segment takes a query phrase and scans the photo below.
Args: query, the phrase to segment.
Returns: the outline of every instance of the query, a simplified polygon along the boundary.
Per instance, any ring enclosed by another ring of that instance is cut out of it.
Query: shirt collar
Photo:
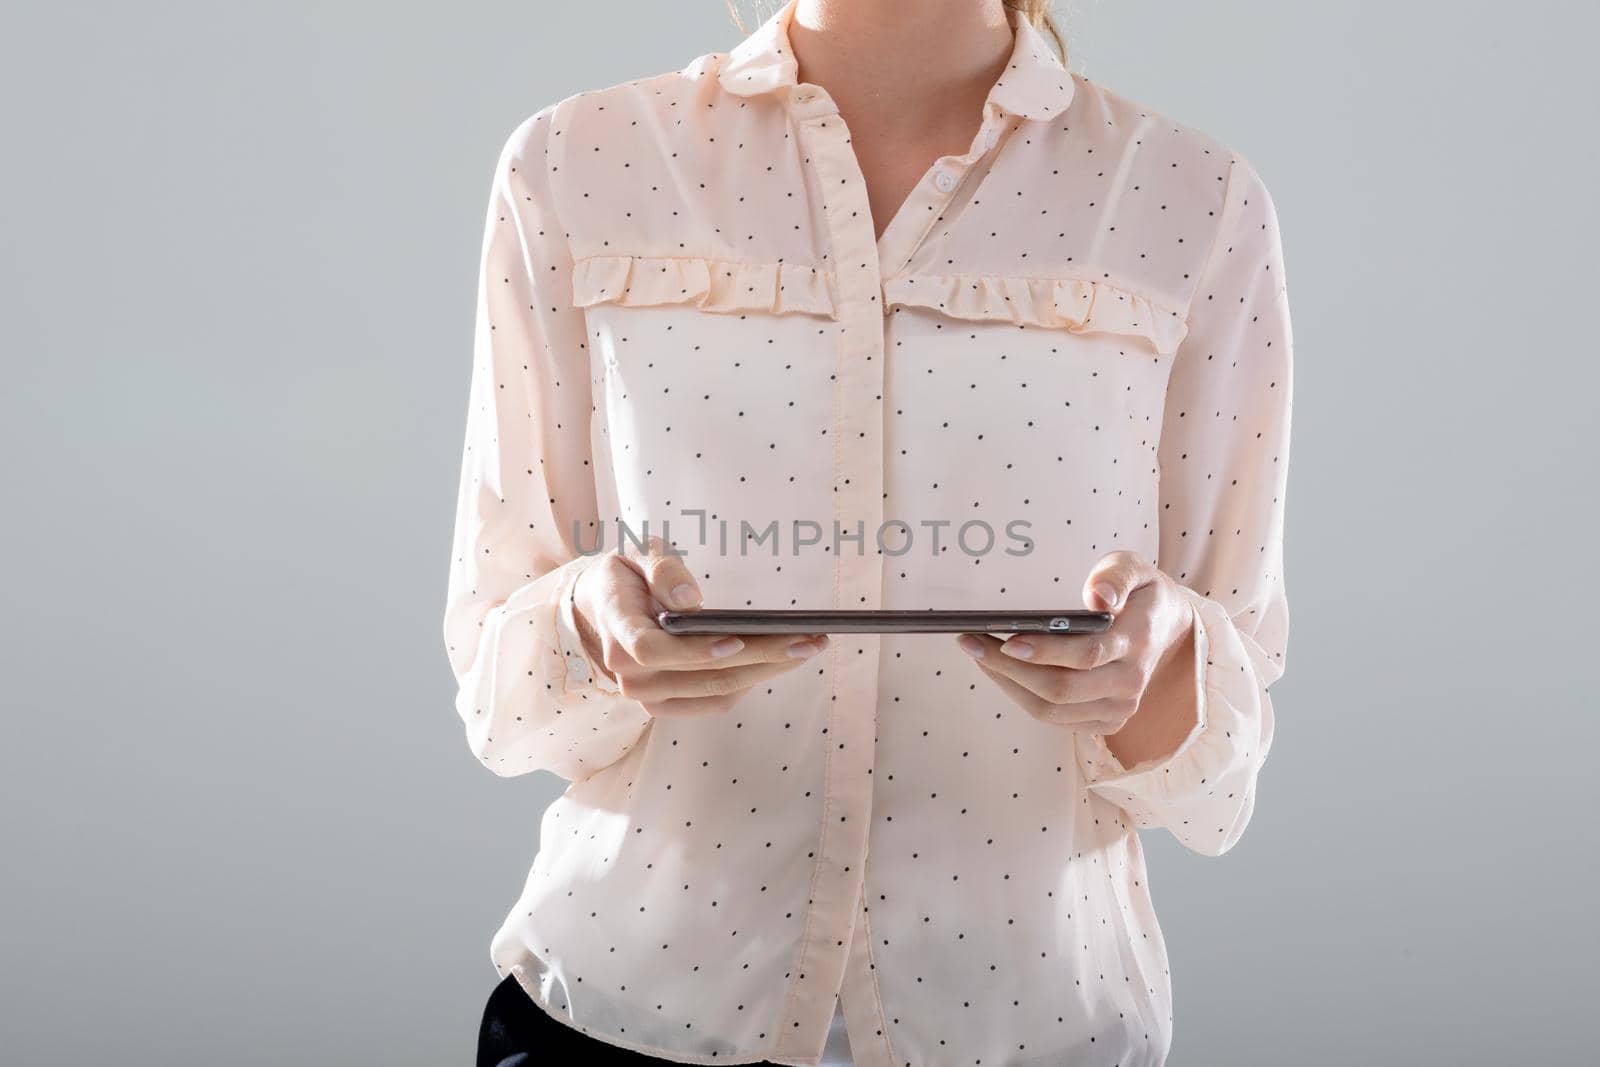
[[[1014,45],[1007,68],[988,94],[988,102],[1017,117],[1028,119],[1048,119],[1065,110],[1073,95],[1074,82],[1045,38],[1020,12],[1007,6],[1006,13],[1014,32]],[[789,0],[729,52],[719,71],[720,84],[729,92],[741,96],[754,96],[796,85],[798,66],[788,40],[788,28],[798,0]]]

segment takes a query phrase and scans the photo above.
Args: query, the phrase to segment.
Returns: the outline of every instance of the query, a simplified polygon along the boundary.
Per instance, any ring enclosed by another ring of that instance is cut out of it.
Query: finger
[[[1093,610],[1116,611],[1123,605],[1134,590],[1155,579],[1155,568],[1141,556],[1128,550],[1117,550],[1106,554],[1092,567],[1083,587],[1083,600]]]
[[[713,661],[684,658],[673,645],[662,648],[659,662],[653,656],[655,648],[660,647],[660,637],[652,637],[646,643],[644,666],[660,670],[690,670],[712,665],[720,669],[763,663],[783,663],[810,658],[828,647],[831,639],[825,634],[781,634],[760,636],[726,635],[722,639],[740,642],[741,647],[730,653],[724,653]],[[682,639],[660,630],[661,635],[674,642]]]
[[[633,663],[647,670],[691,670],[714,666],[721,669],[759,663],[779,663],[808,658],[829,645],[828,635],[769,635],[745,637],[737,635],[674,635],[662,630],[654,618],[632,615],[619,618],[614,627],[618,642]]]
[[[1032,663],[993,653],[999,643],[990,638],[985,642],[977,635],[968,634],[961,638],[962,649],[975,658],[986,670],[1015,682],[1052,705],[1084,704],[1135,691],[1136,672],[1132,665],[1118,662],[1086,670]]]
[[[699,698],[672,698],[646,703],[642,706],[651,716],[668,717],[675,717],[726,713],[739,703],[751,690],[745,689],[734,693],[718,696]]]
[[[699,606],[702,601],[702,595],[696,580],[681,556],[672,552],[661,537],[651,535],[643,548],[629,538],[619,552],[620,558],[640,575],[652,597],[661,604],[673,609],[689,610]]]
[[[680,698],[649,702],[642,705],[645,711],[653,717],[677,717],[724,713],[731,709],[742,693],[710,698]]]
[[[1099,667],[1124,658],[1130,650],[1132,627],[1125,625],[1125,618],[1119,618],[1111,629],[1104,632],[1067,635],[1023,634],[995,644],[998,652],[1009,658],[1034,664],[1083,670]]]
[[[1102,720],[1090,727],[1086,727],[1089,732],[1109,736],[1113,735],[1122,729],[1133,716],[1137,709],[1136,703],[1124,700],[1114,701],[1096,702],[1103,706],[1098,713]]]
[[[990,669],[980,660],[979,666],[1009,698],[1038,720],[1082,732],[1100,732],[1107,728],[1108,724],[1092,716],[1089,711],[1090,705],[1054,705],[1014,680]]]
[[[781,662],[760,663],[739,667],[693,671],[650,672],[633,676],[625,675],[619,680],[623,696],[645,703],[654,703],[677,699],[699,699],[731,695],[801,666],[805,659],[794,658]]]
[[[701,664],[724,661],[744,649],[745,641],[733,635],[668,635],[661,628],[655,616],[656,606],[637,568],[638,563],[613,554],[609,563],[612,572],[604,588],[596,594],[601,599],[595,609],[604,664],[614,675],[646,666],[657,666],[663,658]]]
[[[1035,717],[1042,717],[1048,705],[1041,697],[1009,678],[990,670],[980,661],[979,666],[990,679],[1014,702]]]

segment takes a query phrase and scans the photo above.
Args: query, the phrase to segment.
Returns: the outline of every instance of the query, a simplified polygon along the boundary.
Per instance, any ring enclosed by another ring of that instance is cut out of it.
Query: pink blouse
[[[729,53],[704,54],[680,70],[568,97],[527,118],[509,137],[494,175],[486,222],[472,385],[444,632],[471,751],[500,776],[550,770],[571,784],[544,813],[532,873],[492,944],[492,960],[551,1014],[604,1041],[683,1063],[817,1062],[838,999],[857,1065],[1159,1065],[1169,1052],[1173,1014],[1167,957],[1136,829],[1162,828],[1205,855],[1228,851],[1248,824],[1274,727],[1268,687],[1281,675],[1288,624],[1282,554],[1293,345],[1275,208],[1259,175],[1239,152],[1063,68],[1038,31],[1014,15],[1015,51],[967,152],[937,159],[878,239],[848,131],[825,90],[798,82],[786,32],[793,0]],[[1039,722],[1013,703],[948,636],[837,636],[821,656],[751,691],[726,715],[654,719],[589,665],[572,626],[570,590],[595,548],[650,532],[682,550],[711,607],[1077,607],[1088,568],[1116,547],[1141,552],[1182,585],[1196,609],[1198,725],[1171,756],[1124,768],[1099,737]]]

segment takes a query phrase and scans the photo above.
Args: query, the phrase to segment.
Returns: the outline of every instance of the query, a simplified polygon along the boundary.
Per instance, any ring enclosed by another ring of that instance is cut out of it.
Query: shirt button
[[[939,169],[934,176],[934,183],[937,189],[943,192],[949,192],[954,189],[956,182],[955,176],[949,170]]]

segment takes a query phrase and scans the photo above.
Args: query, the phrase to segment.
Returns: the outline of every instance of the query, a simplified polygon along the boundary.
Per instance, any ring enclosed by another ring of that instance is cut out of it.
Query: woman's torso
[[[573,299],[585,309],[595,412],[590,434],[600,509],[640,536],[664,532],[685,552],[711,607],[1077,607],[1088,567],[1114,547],[1157,556],[1157,449],[1166,379],[1220,205],[1231,154],[1211,140],[1035,56],[996,88],[970,152],[938,161],[877,241],[845,127],[815,87],[784,88],[782,63],[757,35],[732,57],[704,56],[681,71],[572,97],[542,112],[554,202],[573,254]],[[753,692],[726,716],[655,720],[627,757],[573,787],[548,809],[528,886],[495,941],[495,960],[559,1010],[572,1010],[621,1039],[710,1063],[802,1052],[787,1032],[822,1033],[837,990],[858,1038],[859,1062],[1122,1064],[1159,1063],[1171,1038],[1167,962],[1137,836],[1121,809],[1085,788],[1074,733],[1030,719],[945,637],[837,637],[828,655]]]

